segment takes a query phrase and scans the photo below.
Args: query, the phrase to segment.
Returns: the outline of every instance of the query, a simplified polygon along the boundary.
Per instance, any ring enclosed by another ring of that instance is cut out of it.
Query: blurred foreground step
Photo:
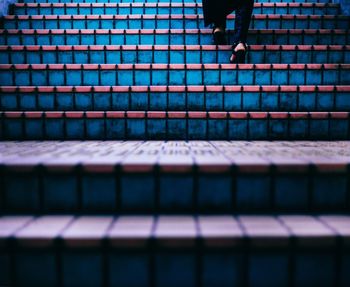
[[[7,30],[0,30],[0,44],[3,45],[208,45],[213,44],[212,29],[79,29],[23,29],[19,30],[13,29]],[[247,42],[257,45],[283,45],[287,44],[298,45],[343,45],[350,44],[350,30],[341,29],[259,29],[257,30],[249,30]],[[228,29],[227,34],[230,44],[233,40],[233,31]]]
[[[139,3],[136,2],[132,3],[15,3],[13,7],[13,14],[18,15],[67,15],[65,14],[94,15],[115,14],[119,15],[142,14],[202,14],[202,4],[191,2],[178,3],[174,2],[164,3],[160,2],[156,3]],[[255,3],[253,13],[256,14],[298,14],[321,15],[336,15],[340,13],[339,4],[331,3]]]
[[[88,141],[84,142],[66,141],[29,142],[4,142],[0,144],[3,185],[1,209],[7,213],[37,213],[41,214],[64,213],[94,213],[105,214],[123,212],[136,214],[165,212],[170,213],[194,213],[198,212],[223,214],[232,212],[251,213],[287,212],[291,213],[310,212],[346,212],[350,211],[349,184],[350,142],[278,142],[179,141]],[[67,129],[72,131],[74,123],[66,123]],[[55,127],[51,126],[51,133]]]
[[[176,15],[9,15],[4,17],[2,26],[6,29],[199,29],[204,27],[204,20],[202,15],[185,15],[180,14]],[[293,15],[263,14],[254,14],[251,21],[250,28],[255,29],[350,29],[350,17],[343,15]],[[235,15],[229,15],[227,18],[227,26],[230,30],[234,28]]]
[[[46,45],[42,46],[38,45],[30,46],[13,45],[9,46],[0,46],[0,64],[59,64],[120,64],[141,63],[180,64],[184,63],[189,64],[227,63],[231,55],[231,46],[197,45],[110,45],[64,45],[54,46]],[[350,45],[250,45],[247,57],[247,63],[252,63],[256,64],[265,63],[317,63],[321,64],[330,63],[350,63]]]
[[[2,267],[13,272],[1,273],[0,284],[11,285],[15,277],[17,286],[52,286],[61,281],[61,286],[133,286],[186,287],[219,285],[223,287],[234,286],[261,286],[258,282],[262,281],[270,286],[287,286],[291,279],[298,286],[318,286],[322,287],[335,286],[336,282],[345,287],[350,284],[349,268],[350,252],[350,217],[346,215],[330,216],[326,215],[314,216],[303,215],[293,216],[181,216],[86,216],[78,217],[70,216],[46,216],[38,217],[8,216],[0,217],[0,239],[3,258]]]
[[[76,110],[85,111],[196,111],[286,111],[293,112],[304,111],[350,111],[350,86],[298,86],[294,85],[284,86],[249,86],[242,86],[37,86],[0,86],[0,110],[9,111],[72,111]]]

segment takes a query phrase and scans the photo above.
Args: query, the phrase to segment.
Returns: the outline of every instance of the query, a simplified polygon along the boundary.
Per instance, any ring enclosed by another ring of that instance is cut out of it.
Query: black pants
[[[244,42],[248,41],[247,40],[248,31],[252,15],[252,13],[254,6],[254,0],[240,0],[237,4],[235,11],[236,18],[235,19],[235,30],[233,38],[233,42],[235,43],[240,41]],[[223,15],[216,18],[214,22],[215,27],[220,27],[225,29],[226,27],[226,16],[224,13]]]

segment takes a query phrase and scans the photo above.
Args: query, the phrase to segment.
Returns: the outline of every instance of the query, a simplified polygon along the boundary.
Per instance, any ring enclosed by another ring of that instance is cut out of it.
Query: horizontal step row
[[[90,248],[103,245],[106,238],[110,247],[134,248],[144,253],[154,242],[161,252],[163,248],[170,249],[179,247],[186,249],[197,244],[206,249],[216,247],[225,249],[231,247],[233,252],[237,252],[236,247],[241,247],[247,243],[254,250],[255,248],[263,250],[269,247],[273,247],[280,251],[292,246],[297,247],[312,247],[312,237],[315,241],[315,251],[322,247],[335,247],[339,244],[343,247],[349,247],[349,235],[346,228],[350,225],[350,217],[346,215],[327,215],[311,216],[303,214],[299,216],[289,215],[276,215],[256,216],[244,215],[234,216],[230,215],[224,216],[201,215],[195,216],[171,216],[167,215],[151,216],[75,216],[71,215],[63,216],[4,216],[0,217],[0,225],[4,231],[1,235],[1,244],[15,244],[19,252],[23,251],[22,248],[31,247],[39,250],[48,246],[53,246],[58,243],[56,239],[61,238],[64,248]],[[341,244],[335,239],[338,235],[344,239]],[[265,238],[262,237],[264,228],[266,228]],[[280,240],[281,246],[274,246]],[[182,230],[181,225],[187,228]],[[53,228],[48,230],[48,225]],[[136,231],[140,231],[136,237]],[[249,244],[245,237],[249,238]],[[133,242],[127,241],[133,238]],[[291,242],[294,236],[295,241]],[[201,242],[196,241],[200,238]]]
[[[94,0],[53,0],[21,0],[17,2],[24,3],[79,3],[133,3],[170,3],[168,2],[175,3],[202,3],[202,1],[200,0],[164,0],[98,0],[100,1]],[[254,2],[261,3],[333,3],[329,0],[257,0]]]
[[[45,45],[43,46],[23,46],[13,45],[11,46],[0,46],[0,63],[5,64],[116,64],[145,63],[174,64],[193,64],[228,63],[231,55],[231,46],[197,45],[129,45],[107,46],[100,45],[54,46]],[[350,63],[350,45],[267,45],[251,45],[245,62],[258,64],[263,63],[282,63],[286,64],[299,63]]]
[[[183,15],[178,15],[10,15],[4,17],[2,26],[6,29],[197,29],[205,27],[204,20],[202,15]],[[254,14],[252,17],[250,27],[254,29],[350,29],[350,17],[342,15],[276,15]],[[227,18],[227,28],[234,28],[235,15],[229,15]]]
[[[207,45],[213,43],[212,30],[208,29],[151,29],[145,30],[133,29],[129,30],[123,29],[114,29],[110,30],[106,29],[87,29],[83,30],[73,29],[40,29],[36,30],[32,29],[25,29],[21,30],[11,29],[9,30],[0,30],[0,44],[3,45],[141,45]],[[250,30],[248,34],[248,43],[253,43],[256,45],[282,45],[286,44],[295,45],[343,45],[350,44],[350,30],[304,29],[289,29],[263,30]],[[227,34],[229,42],[233,42],[233,31],[229,30]]]
[[[64,86],[68,85],[77,86],[86,86],[143,85],[350,85],[350,64],[186,64],[87,64],[34,64],[30,65],[26,64],[0,64],[0,85],[27,86]]]
[[[297,111],[350,111],[350,86],[115,86],[111,87],[105,86],[68,86],[10,87],[2,86],[0,90],[0,110],[7,111],[72,111],[76,110],[85,111],[185,111]]]
[[[70,173],[77,169],[87,173],[110,173],[121,172],[131,174],[138,174],[158,171],[169,174],[178,174],[198,171],[202,173],[218,174],[236,172],[244,174],[266,174],[274,172],[287,175],[291,173],[313,172],[323,174],[340,174],[348,172],[348,163],[350,159],[349,141],[228,141],[64,141],[3,141],[0,146],[2,156],[0,162],[3,172],[25,173],[43,170],[54,173]],[[79,118],[79,112],[75,113],[66,113],[66,117]],[[253,119],[261,118],[261,113],[249,113]],[[30,117],[37,118],[38,113],[25,113]],[[303,113],[295,113],[291,116],[302,118]],[[343,113],[333,113],[332,118],[339,117]],[[320,117],[325,113],[316,113]],[[14,113],[6,113],[12,117]]]
[[[33,217],[29,216],[6,216],[0,218],[0,227],[3,231],[1,250],[4,254],[3,265],[6,270],[12,270],[3,274],[1,284],[10,285],[16,281],[16,286],[37,287],[56,285],[59,281],[61,286],[101,286],[144,287],[148,286],[165,287],[186,287],[219,285],[223,287],[234,286],[263,286],[258,282],[263,282],[270,286],[277,284],[282,287],[290,286],[290,282],[302,287],[312,285],[321,287],[334,286],[339,282],[338,286],[344,287],[350,285],[349,268],[349,215],[329,216],[236,216],[161,216],[157,217],[145,216],[89,216],[75,217],[71,215]]]
[[[66,142],[45,141],[47,142],[1,142],[1,172],[3,181],[1,210],[7,213],[99,213],[179,213],[198,212],[222,214],[234,212],[247,213],[278,212],[298,213],[303,212],[348,212],[350,208],[349,171],[350,151],[349,142],[217,142],[190,141],[186,142],[136,141],[120,142],[116,141],[78,142],[70,141]]]
[[[12,14],[19,15],[53,15],[76,14],[87,15],[96,14],[100,15],[105,14],[115,14],[119,15],[128,14],[202,14],[202,4],[193,2],[191,3],[164,3],[158,2],[160,3],[26,3],[15,3],[12,9]],[[253,13],[256,14],[293,14],[326,15],[332,14],[336,15],[340,13],[339,4],[327,3],[255,3]]]
[[[312,140],[350,139],[350,121],[349,112],[233,112],[214,112],[150,111],[146,112],[138,111],[96,111],[38,112],[1,112],[2,132],[1,139],[6,140],[52,140],[75,139],[79,140],[106,139],[137,140],[148,139],[171,140],[169,139],[181,140],[190,139],[197,140],[201,139],[222,140]]]

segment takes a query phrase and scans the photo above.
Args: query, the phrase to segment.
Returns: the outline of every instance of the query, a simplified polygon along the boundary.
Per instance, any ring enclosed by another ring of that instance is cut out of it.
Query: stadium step
[[[27,86],[62,86],[71,85],[75,86],[106,85],[229,85],[350,85],[350,64],[80,64],[14,64],[0,64],[0,85]]]
[[[103,3],[16,3],[11,8],[14,15],[71,15],[75,14],[86,15],[101,15],[105,14],[116,15],[128,15],[135,14],[139,15],[148,14],[202,14],[202,3],[177,2],[139,3],[108,3]],[[253,14],[290,14],[331,15],[335,15],[339,14],[340,8],[339,4],[331,3],[255,3]]]
[[[23,29],[19,30],[15,29],[0,30],[1,35],[0,40],[0,45],[208,45],[213,44],[212,35],[212,30],[208,29],[104,29]],[[248,42],[257,45],[350,45],[350,30],[340,29],[260,29],[258,30],[250,30],[248,36]],[[228,30],[227,35],[228,41],[232,42],[233,36],[233,30]]]
[[[300,213],[331,212],[336,213],[347,212],[350,207],[350,192],[348,183],[350,154],[349,142],[281,142],[171,141],[167,142],[157,141],[152,142],[138,141],[121,142],[109,141],[75,142],[49,142],[6,142],[1,145],[1,170],[3,181],[1,210],[6,213],[38,214],[123,213],[139,214],[188,213],[224,214],[241,213]],[[67,132],[74,126],[66,124]]]
[[[285,86],[247,86],[242,86],[56,86],[17,86],[4,86],[0,87],[1,96],[0,101],[0,110],[7,111],[73,111],[77,110],[84,111],[188,111],[223,111],[227,112],[236,111],[276,111],[298,112],[317,111],[350,111],[350,86],[295,86],[291,85]]]
[[[203,15],[179,15],[30,15],[10,15],[4,17],[3,27],[6,29],[198,29],[204,26]],[[350,29],[350,18],[344,15],[283,15],[273,14],[269,15],[259,14],[253,14],[250,27],[253,29]],[[229,15],[227,19],[227,27],[232,29],[234,26],[235,15]]]
[[[212,64],[217,63],[226,64],[231,54],[231,46],[197,45],[125,45],[112,46],[98,45],[85,46],[81,45],[77,46],[67,46],[63,45],[57,46],[30,46],[12,45],[10,46],[0,46],[0,62],[4,64],[122,64],[139,63],[180,64],[184,63],[189,64]],[[332,63],[350,63],[350,45],[250,45],[247,59],[247,63],[261,64],[266,63],[282,63],[286,64],[301,63],[317,63],[321,64]]]
[[[1,276],[6,285],[11,285],[31,287],[51,286],[56,282],[61,282],[62,286],[150,286],[169,287],[182,286],[186,287],[219,285],[224,287],[229,286],[287,286],[292,282],[297,286],[307,286],[314,284],[321,287],[332,286],[348,286],[350,282],[349,271],[349,234],[350,220],[349,216],[308,215],[290,216],[283,215],[258,217],[252,216],[93,216],[74,217],[70,215],[34,217],[28,216],[10,216],[0,217],[0,236],[3,265],[8,272],[2,272]],[[260,285],[261,280],[268,285]]]

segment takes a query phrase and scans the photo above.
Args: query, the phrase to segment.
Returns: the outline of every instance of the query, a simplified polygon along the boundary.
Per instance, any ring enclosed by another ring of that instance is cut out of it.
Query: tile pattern
[[[178,2],[159,2],[149,3],[145,2],[123,3],[103,3],[98,3],[16,3],[13,8],[13,14],[18,15],[64,15],[68,14],[75,15],[100,15],[104,14],[109,15],[114,14],[123,15],[138,14],[136,15],[151,14],[164,15],[171,14],[202,14],[202,3]],[[335,15],[339,13],[339,8],[338,4],[328,3],[260,3],[255,2],[253,13],[258,14],[296,14],[329,15]]]
[[[0,38],[0,45],[208,45],[212,44],[212,31],[209,29],[171,29],[166,31],[159,29],[53,29],[19,29],[0,30],[0,34],[4,35]],[[251,29],[248,34],[248,42],[261,45],[320,45],[339,45],[350,44],[349,30],[340,29]],[[233,31],[228,29],[227,34],[229,43],[233,41]]]
[[[222,141],[145,141],[111,141],[61,142],[57,141],[43,142],[29,142],[4,142],[0,144],[1,160],[2,165],[14,166],[26,162],[27,167],[34,167],[40,164],[50,166],[60,165],[75,166],[82,163],[83,167],[100,163],[112,167],[121,164],[127,172],[129,164],[136,164],[137,160],[145,167],[153,168],[155,165],[159,165],[161,169],[168,170],[166,166],[174,164],[186,166],[190,168],[196,163],[200,169],[205,170],[211,166],[224,168],[233,165],[240,167],[249,166],[259,168],[268,167],[275,164],[277,169],[285,170],[302,167],[306,168],[311,164],[322,170],[345,171],[347,166],[350,162],[350,141],[314,142],[310,141],[300,142],[287,141],[283,142]]]
[[[7,29],[153,29],[198,29],[204,26],[204,20],[202,15],[63,15],[10,15],[4,17],[4,28]],[[271,15],[261,14],[253,14],[250,28],[257,29],[349,29],[349,17],[341,15],[283,15],[275,14]],[[229,15],[227,19],[227,28],[234,29],[234,23],[235,15]]]
[[[145,112],[141,111],[78,112],[74,111],[68,112],[8,112],[0,113],[3,128],[0,137],[6,140],[80,140],[106,139],[113,140],[204,140],[208,139],[217,140],[349,140],[350,120],[349,112],[289,112],[203,112],[188,112],[180,111],[176,112],[154,111]]]
[[[116,0],[24,0],[12,7],[12,15],[4,18],[0,32],[0,139],[17,140],[0,142],[0,286],[63,286],[154,286],[158,287],[267,286],[349,286],[350,252],[350,196],[349,141],[350,134],[349,77],[349,18],[339,14],[339,5],[321,1],[289,0],[277,1],[263,0],[256,3],[248,41],[252,44],[246,65],[227,65],[230,46],[216,47],[212,45],[211,29],[203,29],[200,1]],[[260,139],[281,141],[219,141],[219,139]],[[291,139],[333,140],[327,142],[297,141]],[[229,28],[233,27],[235,16],[229,16]],[[231,43],[233,33],[230,29],[227,35]],[[127,141],[101,141],[104,139],[118,139]]]
[[[0,62],[6,64],[89,64],[128,64],[132,63],[139,64],[155,63],[164,64],[179,64],[183,63],[194,64],[226,64],[231,52],[231,46],[197,45],[144,45],[140,46],[134,45],[110,46],[98,45],[87,45],[71,46],[67,45],[53,46],[46,45],[42,46],[38,45],[30,46],[17,45],[7,46],[0,46]],[[247,57],[247,63],[256,64],[261,64],[269,62],[290,64],[295,63],[301,64],[312,63],[318,64],[335,63],[350,63],[350,45],[250,45],[250,52]]]

